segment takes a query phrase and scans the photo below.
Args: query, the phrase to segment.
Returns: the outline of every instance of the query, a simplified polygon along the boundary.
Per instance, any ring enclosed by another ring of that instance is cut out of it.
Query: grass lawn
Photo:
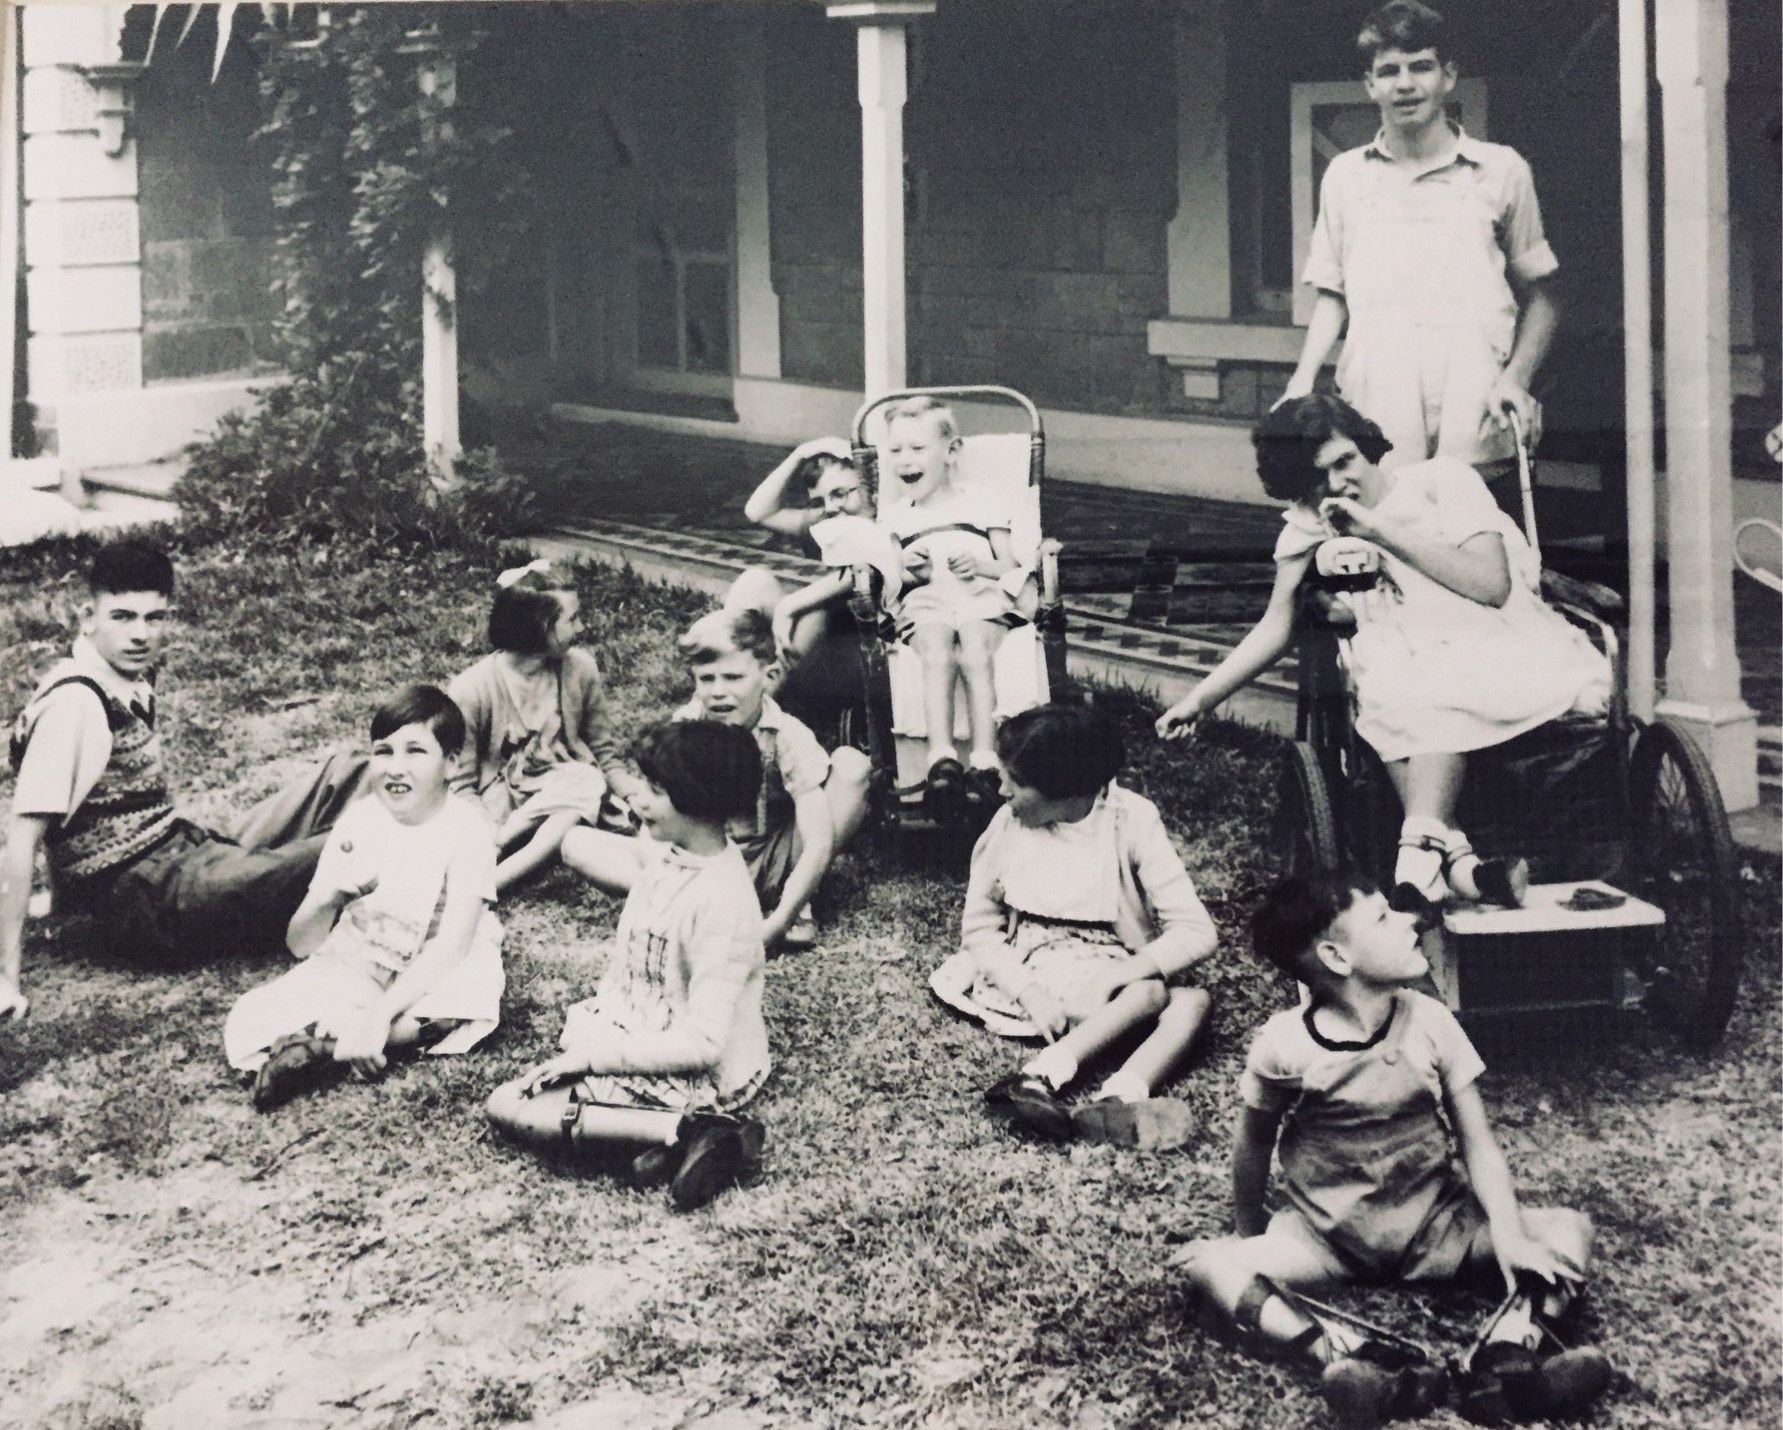
[[[1161,803],[1226,942],[1208,977],[1217,1004],[1212,1034],[1174,1089],[1201,1117],[1205,1133],[1184,1152],[1154,1155],[1026,1142],[982,1115],[980,1089],[1016,1063],[1017,1049],[951,1019],[925,992],[927,971],[954,947],[963,867],[896,868],[853,853],[839,863],[820,949],[770,965],[766,1007],[778,1068],[758,1108],[770,1129],[766,1180],[689,1217],[601,1178],[559,1174],[489,1136],[479,1112],[486,1091],[552,1047],[564,1004],[593,990],[617,909],[559,871],[504,905],[510,990],[503,1027],[470,1058],[436,1060],[257,1116],[221,1060],[220,1022],[231,1001],[278,966],[238,961],[180,974],[142,973],[86,949],[79,919],[39,925],[25,950],[31,1020],[0,1032],[0,1425],[28,1427],[610,1427],[844,1425],[1303,1427],[1327,1422],[1311,1385],[1211,1342],[1194,1328],[1166,1259],[1177,1243],[1228,1226],[1227,1150],[1242,1052],[1251,1029],[1288,994],[1243,951],[1243,923],[1270,870],[1261,842],[1272,798],[1274,742],[1225,725],[1187,751],[1145,739],[1143,702],[1131,701],[1132,782]],[[1732,1027],[1715,1057],[1699,1061],[1637,1019],[1610,1048],[1498,1053],[1482,1088],[1527,1202],[1580,1205],[1597,1219],[1601,1265],[1588,1327],[1618,1364],[1616,1383],[1586,1423],[1619,1427],[1776,1425],[1780,1409],[1778,870],[1751,870],[1749,968]],[[377,695],[398,681],[446,676],[478,656],[492,572],[447,555],[368,562],[290,553],[189,555],[179,599],[186,621],[161,688],[177,787],[219,821],[359,731]],[[628,723],[662,712],[682,691],[665,649],[703,598],[589,572],[590,638]],[[10,712],[65,640],[79,558],[66,546],[15,557],[0,575],[0,702]],[[1355,1299],[1400,1329],[1459,1349],[1487,1301],[1458,1294]]]

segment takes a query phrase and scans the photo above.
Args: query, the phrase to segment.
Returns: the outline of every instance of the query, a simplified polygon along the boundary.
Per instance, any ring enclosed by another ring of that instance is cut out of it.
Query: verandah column
[[[907,385],[907,326],[905,248],[903,109],[908,94],[906,26],[916,17],[934,12],[935,0],[845,0],[826,6],[829,16],[857,23],[858,84],[862,118],[863,242],[863,296],[865,393],[869,398]]]
[[[1728,808],[1741,810],[1757,803],[1755,714],[1742,699],[1733,617],[1730,339],[1726,88],[1728,72],[1727,0],[1656,0],[1655,52],[1662,95],[1664,174],[1664,370],[1670,623],[1665,696],[1657,711],[1686,725],[1709,755]]]
[[[424,451],[437,485],[452,483],[462,451],[459,416],[459,377],[456,280],[452,254],[451,216],[441,193],[437,227],[424,248],[422,260],[422,362]],[[450,110],[456,99],[456,64],[433,31],[412,31],[401,50],[417,57],[419,91],[436,111],[424,124],[423,149],[429,152],[451,137]]]

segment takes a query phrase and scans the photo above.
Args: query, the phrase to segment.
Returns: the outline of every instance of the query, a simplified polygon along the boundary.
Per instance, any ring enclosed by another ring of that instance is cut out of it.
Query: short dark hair
[[[555,589],[544,590],[520,584],[497,589],[490,611],[487,630],[489,645],[497,651],[526,656],[543,654],[549,650],[551,634],[562,612],[561,593]]]
[[[174,572],[171,560],[162,548],[142,538],[125,537],[104,544],[94,555],[88,574],[88,585],[91,594],[112,593],[154,592],[171,599],[174,585]]]
[[[1317,464],[1318,451],[1333,437],[1349,437],[1367,462],[1376,463],[1393,447],[1380,427],[1339,397],[1318,392],[1283,403],[1259,420],[1251,434],[1259,479],[1267,494],[1280,501],[1299,502],[1322,484],[1324,477]]]
[[[1450,58],[1444,49],[1446,22],[1442,14],[1416,0],[1391,0],[1368,14],[1357,37],[1356,46],[1366,68],[1371,68],[1377,56],[1385,50],[1394,49],[1410,54],[1429,49],[1436,50],[1439,61],[1447,63]]]
[[[753,656],[764,666],[776,663],[779,655],[770,617],[757,608],[748,607],[713,611],[697,621],[676,642],[682,657],[690,667],[708,664],[734,652],[743,652]]]
[[[1266,892],[1250,923],[1253,949],[1261,960],[1295,977],[1304,976],[1315,945],[1333,925],[1358,899],[1378,891],[1373,881],[1360,873],[1348,871],[1334,875],[1317,877],[1289,876],[1279,881]]]
[[[373,713],[370,724],[370,738],[374,742],[383,740],[407,725],[424,723],[432,732],[447,758],[455,757],[463,747],[466,737],[464,716],[456,704],[440,687],[430,684],[411,684],[393,691]]]
[[[997,731],[996,746],[999,758],[1011,778],[1054,800],[1096,793],[1116,777],[1124,760],[1123,741],[1111,718],[1088,705],[1050,704],[1028,709],[1008,718]]]
[[[754,813],[762,778],[762,760],[753,733],[715,720],[659,721],[640,732],[631,752],[642,776],[662,789],[678,812],[693,819],[724,821]]]
[[[796,468],[791,480],[791,488],[809,501],[820,478],[833,468],[842,468],[853,474],[859,475],[859,469],[851,457],[840,457],[831,452],[820,452],[802,460]]]

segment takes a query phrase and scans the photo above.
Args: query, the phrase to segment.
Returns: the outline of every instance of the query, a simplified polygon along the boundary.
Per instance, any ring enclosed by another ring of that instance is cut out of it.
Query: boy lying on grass
[[[275,948],[316,867],[326,829],[363,790],[364,757],[344,751],[250,810],[231,838],[177,813],[166,774],[154,681],[174,622],[174,569],[164,550],[138,537],[107,543],[94,556],[71,654],[48,671],[14,725],[10,756],[17,775],[0,863],[0,1023],[24,1016],[28,1006],[19,978],[37,852],[46,852],[59,902],[95,916],[101,945],[140,965],[160,967]]]
[[[381,1073],[392,1050],[426,1047],[437,1054],[467,1051],[497,1026],[504,984],[501,925],[494,915],[496,859],[492,827],[472,800],[450,796],[449,779],[466,734],[459,708],[435,685],[413,685],[396,692],[372,715],[369,777],[373,795],[349,808],[329,836],[306,896],[288,925],[287,942],[299,965],[242,995],[228,1014],[224,1030],[225,1052],[232,1067],[255,1074],[252,1103],[263,1112],[351,1070],[366,1079]]]
[[[726,835],[726,822],[754,806],[761,775],[761,758],[747,732],[717,722],[662,723],[642,733],[633,753],[647,787],[632,803],[649,834],[595,998],[570,1008],[561,1038],[564,1052],[494,1090],[485,1112],[495,1127],[540,1151],[576,1154],[606,1147],[631,1152],[630,1179],[640,1189],[668,1184],[676,1207],[693,1210],[758,1168],[764,1135],[760,1122],[734,1114],[758,1092],[771,1067],[761,1000],[765,961],[757,899],[740,852]]]
[[[846,746],[829,755],[804,723],[781,709],[768,693],[779,674],[778,657],[768,619],[755,609],[717,611],[695,622],[679,643],[694,680],[694,699],[675,714],[676,720],[716,722],[750,732],[760,751],[763,772],[759,798],[730,818],[729,834],[743,852],[766,918],[763,935],[769,947],[808,948],[816,937],[808,906],[835,853],[859,826],[866,809],[869,766],[865,754]],[[563,843],[564,862],[610,894],[630,893],[646,858],[646,840],[585,828],[570,830]]]
[[[1484,1064],[1447,1007],[1411,987],[1428,973],[1411,914],[1392,911],[1383,895],[1361,879],[1293,880],[1273,887],[1252,922],[1258,956],[1310,987],[1307,1003],[1269,1018],[1252,1042],[1240,1087],[1242,1108],[1232,1160],[1236,1237],[1196,1242],[1178,1254],[1211,1316],[1254,1348],[1280,1353],[1320,1375],[1323,1397],[1346,1426],[1368,1426],[1430,1412],[1447,1395],[1447,1374],[1419,1346],[1370,1333],[1295,1293],[1347,1282],[1446,1284],[1499,1272],[1509,1292],[1464,1363],[1457,1401],[1464,1414],[1482,1424],[1572,1411],[1606,1388],[1612,1368],[1596,1347],[1565,1348],[1551,1326],[1580,1302],[1594,1235],[1588,1216],[1565,1208],[1522,1208],[1475,1086]],[[1272,1152],[1280,1153],[1285,1206],[1271,1217],[1264,1209]]]

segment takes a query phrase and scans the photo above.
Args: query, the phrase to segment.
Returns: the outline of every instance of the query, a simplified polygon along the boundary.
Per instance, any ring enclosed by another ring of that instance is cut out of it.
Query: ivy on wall
[[[195,446],[179,494],[188,524],[201,535],[296,531],[323,540],[346,534],[448,541],[507,532],[526,517],[524,494],[487,452],[465,454],[453,489],[437,491],[422,450],[422,265],[425,248],[436,236],[449,240],[460,303],[475,301],[523,239],[532,190],[498,110],[512,95],[479,83],[478,51],[495,39],[475,29],[460,6],[376,5],[333,10],[320,25],[262,23],[253,38],[265,119],[255,138],[272,169],[275,213],[274,284],[282,306],[276,329],[289,382],[268,390],[255,413],[225,419],[212,438]],[[456,103],[423,92],[418,75],[424,62],[456,67]]]

